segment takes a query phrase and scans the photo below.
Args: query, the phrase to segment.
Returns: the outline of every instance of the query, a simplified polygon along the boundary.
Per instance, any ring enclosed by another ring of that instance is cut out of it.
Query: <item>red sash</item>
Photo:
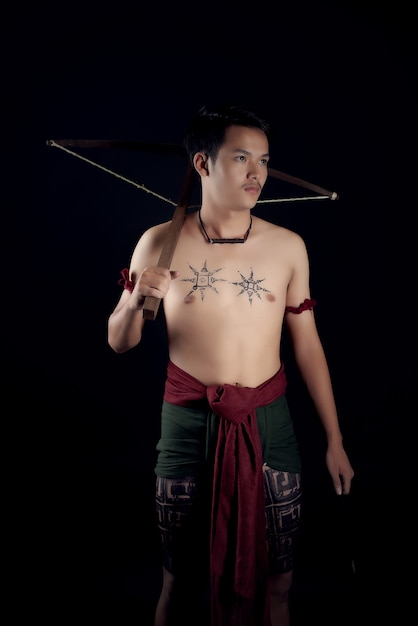
[[[277,374],[256,388],[242,387],[228,384],[207,387],[170,361],[168,365],[164,399],[168,402],[182,406],[193,406],[194,402],[206,397],[214,413],[220,417],[214,468],[210,548],[210,568],[212,603],[212,626],[239,626],[249,625],[266,626],[270,625],[268,599],[268,562],[265,529],[265,510],[261,444],[257,427],[256,408],[269,404],[285,393],[287,383],[283,365]]]

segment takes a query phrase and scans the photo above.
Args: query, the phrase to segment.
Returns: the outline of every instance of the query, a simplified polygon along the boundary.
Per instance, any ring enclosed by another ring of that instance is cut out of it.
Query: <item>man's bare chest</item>
[[[180,246],[173,260],[172,269],[179,271],[179,276],[173,280],[167,299],[187,303],[197,300],[208,303],[216,301],[218,305],[227,306],[236,306],[239,299],[239,305],[269,304],[282,301],[286,296],[286,292],[289,279],[289,268],[284,264],[280,265],[274,257],[256,250],[252,251],[246,251],[237,249],[245,244],[228,245],[229,251],[222,244],[211,246],[210,244],[205,246]]]

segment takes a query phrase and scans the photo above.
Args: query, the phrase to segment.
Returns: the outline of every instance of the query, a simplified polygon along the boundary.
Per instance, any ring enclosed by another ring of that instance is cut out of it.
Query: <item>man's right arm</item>
[[[134,286],[131,293],[128,289],[124,290],[117,305],[108,320],[108,343],[116,353],[123,353],[138,345],[141,339],[144,324],[143,309],[145,298],[151,296],[160,299],[164,298],[169,288],[171,279],[176,277],[179,273],[159,266],[145,267],[139,274],[132,270],[132,263],[129,275]]]
[[[165,223],[148,229],[142,236],[138,242],[133,253],[129,270],[130,289],[124,288],[118,303],[108,319],[108,343],[113,350],[118,353],[123,353],[138,345],[141,340],[144,323],[143,307],[146,296],[152,296],[161,300],[166,295],[172,278],[179,274],[157,265],[162,246],[170,223]]]
[[[124,289],[117,305],[109,317],[108,322],[108,342],[110,346],[115,352],[120,353],[125,352],[139,344],[141,339],[144,320],[141,306],[138,306],[138,301],[137,296],[134,296],[134,292],[130,293],[127,289]]]

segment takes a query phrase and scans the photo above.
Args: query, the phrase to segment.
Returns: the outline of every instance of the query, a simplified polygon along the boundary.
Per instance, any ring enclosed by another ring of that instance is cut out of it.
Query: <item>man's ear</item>
[[[199,152],[195,154],[193,161],[194,166],[197,172],[200,176],[206,176],[208,175],[208,171],[207,166],[208,158],[206,154]]]

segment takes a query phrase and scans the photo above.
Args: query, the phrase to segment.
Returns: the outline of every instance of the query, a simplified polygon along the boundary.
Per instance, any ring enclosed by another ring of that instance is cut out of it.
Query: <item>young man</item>
[[[288,598],[292,577],[294,551],[300,524],[301,501],[300,456],[286,400],[286,376],[279,349],[284,322],[289,332],[297,363],[324,428],[327,441],[326,463],[337,494],[348,494],[354,473],[343,445],[327,363],[315,323],[309,278],[309,262],[305,245],[299,234],[251,215],[268,176],[270,127],[263,119],[238,107],[204,107],[190,123],[184,143],[201,183],[201,209],[186,215],[169,271],[157,265],[171,222],[150,227],[141,237],[133,253],[128,274],[124,269],[124,289],[108,323],[108,343],[119,354],[138,346],[144,326],[143,307],[145,296],[163,299],[169,345],[169,356],[156,469],[156,502],[163,549],[163,583],[155,618],[155,626],[203,622],[191,613],[196,581],[208,565],[213,626],[288,626],[290,622]]]

